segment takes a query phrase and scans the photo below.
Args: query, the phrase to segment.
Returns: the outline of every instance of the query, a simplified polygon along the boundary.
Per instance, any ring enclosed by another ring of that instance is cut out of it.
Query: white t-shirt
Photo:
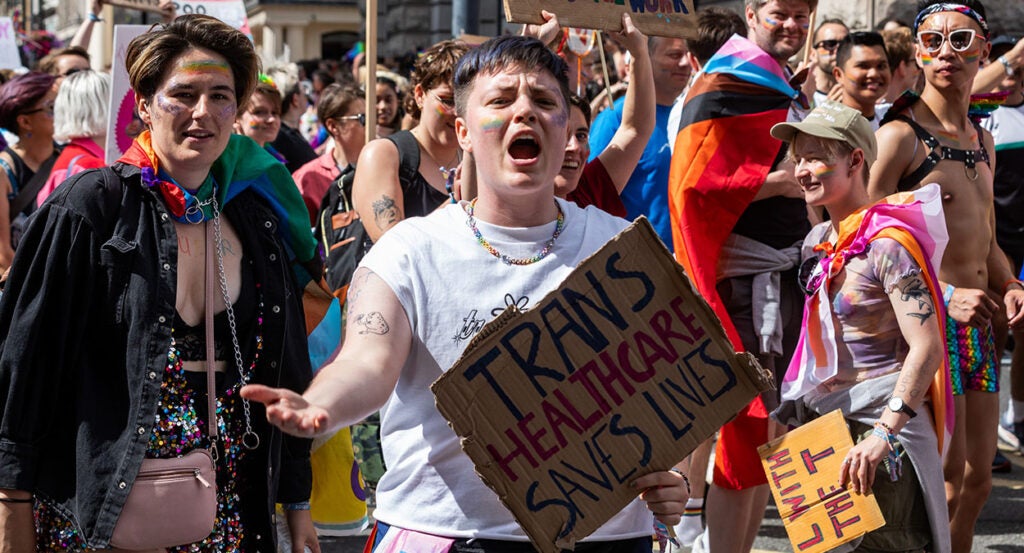
[[[484,249],[467,225],[466,204],[450,205],[425,217],[406,219],[386,233],[361,263],[389,284],[403,306],[412,328],[412,348],[393,393],[381,410],[381,443],[387,471],[378,484],[376,518],[392,526],[453,538],[480,538],[523,541],[526,537],[510,513],[475,472],[471,459],[461,450],[457,436],[437,410],[429,386],[458,359],[474,334],[510,304],[529,309],[557,286],[583,261],[629,224],[592,206],[584,210],[564,200],[556,200],[565,214],[565,227],[547,258],[525,266],[507,265]],[[539,252],[554,233],[555,221],[539,227],[511,228],[493,226],[478,220],[477,227],[485,238],[497,251],[515,258],[529,258]],[[651,535],[653,517],[637,499],[587,540],[613,540]]]

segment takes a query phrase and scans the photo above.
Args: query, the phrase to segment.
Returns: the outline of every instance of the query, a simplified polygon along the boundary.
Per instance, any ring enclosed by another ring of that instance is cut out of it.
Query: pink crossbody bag
[[[214,529],[217,504],[217,491],[214,458],[208,449],[196,449],[183,456],[169,459],[144,459],[114,529],[110,544],[115,548],[134,551],[158,549],[193,543],[208,537]],[[209,221],[206,225],[205,292],[205,318],[208,432],[212,444],[216,444],[218,429],[216,422],[214,328],[213,316],[214,306],[214,253],[216,246]]]

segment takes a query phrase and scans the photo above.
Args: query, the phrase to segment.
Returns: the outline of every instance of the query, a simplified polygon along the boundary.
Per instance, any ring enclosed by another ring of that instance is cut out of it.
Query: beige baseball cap
[[[863,149],[868,166],[872,165],[877,157],[877,144],[871,124],[859,111],[839,103],[827,101],[815,108],[802,122],[780,123],[773,126],[770,131],[772,136],[788,143],[800,132],[817,137],[842,141],[855,148]]]

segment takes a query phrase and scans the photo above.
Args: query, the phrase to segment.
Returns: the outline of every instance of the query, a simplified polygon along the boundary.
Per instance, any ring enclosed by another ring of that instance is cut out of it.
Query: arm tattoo
[[[931,296],[927,286],[920,278],[915,277],[901,287],[901,300],[906,303],[910,304],[910,309],[915,309],[918,311],[908,313],[908,316],[914,317],[919,319],[922,326],[934,313],[934,309],[931,303]]]
[[[390,328],[380,312],[373,312],[366,314],[359,314],[355,316],[354,323],[362,327],[359,331],[360,334],[372,334],[383,335],[388,333]]]
[[[380,199],[373,202],[372,206],[375,222],[379,229],[384,230],[388,229],[400,220],[399,213],[395,200],[384,194]]]

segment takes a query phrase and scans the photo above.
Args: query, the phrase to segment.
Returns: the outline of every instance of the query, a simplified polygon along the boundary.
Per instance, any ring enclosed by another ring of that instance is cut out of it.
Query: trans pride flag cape
[[[779,64],[747,38],[734,35],[709,61],[689,92],[681,117],[669,178],[669,200],[676,256],[698,289],[721,320],[734,346],[742,344],[716,291],[716,271],[721,248],[741,215],[756,195],[780,153],[783,144],[769,134],[771,126],[786,120],[790,103],[798,93],[789,85]]]
[[[806,300],[801,334],[796,352],[782,382],[782,400],[795,400],[837,374],[837,342],[829,296],[832,279],[840,274],[848,259],[864,252],[872,241],[879,238],[894,239],[909,252],[921,268],[929,289],[943,338],[945,334],[945,309],[936,269],[940,264],[948,240],[939,185],[932,183],[915,191],[895,194],[849,216],[841,222],[835,247],[828,243],[819,246],[825,253],[816,272],[820,277],[816,292]],[[948,356],[943,355],[942,365],[937,370],[928,392],[940,453],[945,453],[954,423]]]
[[[757,193],[782,150],[782,143],[770,135],[770,127],[786,120],[791,102],[799,94],[788,83],[784,72],[777,62],[747,38],[734,35],[708,62],[688,93],[681,117],[669,178],[669,204],[676,256],[701,295],[708,301],[736,349],[742,351],[742,342],[716,290],[716,272],[721,248],[741,215]],[[766,482],[756,446],[767,441],[767,410],[758,396],[736,418],[721,429],[714,475],[715,484],[731,489],[744,489]]]

